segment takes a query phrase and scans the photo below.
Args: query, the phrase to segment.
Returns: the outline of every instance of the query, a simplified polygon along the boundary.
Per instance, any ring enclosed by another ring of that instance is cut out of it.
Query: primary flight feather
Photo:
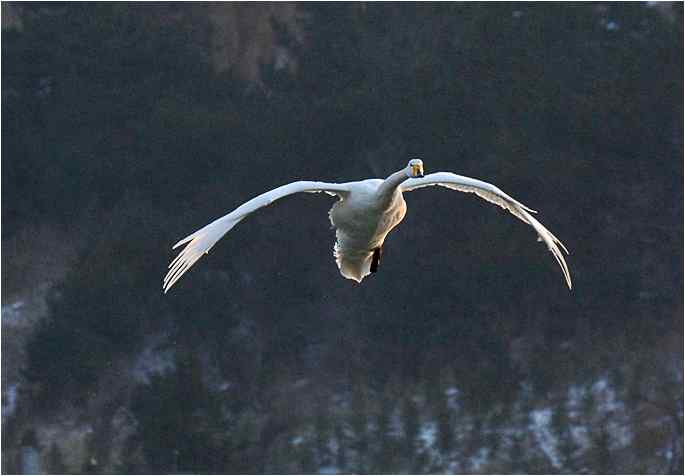
[[[389,232],[401,222],[407,212],[403,193],[430,186],[440,186],[459,191],[472,193],[507,210],[519,219],[533,227],[538,235],[538,240],[544,242],[560,266],[567,285],[571,289],[572,285],[569,270],[561,250],[568,252],[564,245],[531,214],[537,213],[511,197],[492,184],[475,179],[446,172],[423,175],[423,161],[413,158],[407,166],[384,180],[374,179],[339,184],[313,181],[300,181],[287,184],[262,194],[245,203],[230,213],[218,219],[176,243],[172,248],[187,245],[171,263],[163,284],[165,294],[190,267],[213,247],[219,239],[250,214],[286,196],[301,192],[324,192],[339,198],[329,212],[330,221],[336,230],[336,242],[334,248],[334,255],[341,274],[346,278],[361,282],[363,278],[378,269],[384,241]]]

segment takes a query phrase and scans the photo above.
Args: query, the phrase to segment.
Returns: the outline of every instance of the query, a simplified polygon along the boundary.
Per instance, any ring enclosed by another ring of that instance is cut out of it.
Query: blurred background
[[[2,473],[683,473],[683,4],[663,3],[506,4],[313,3],[2,3]],[[492,182],[540,213],[540,220],[567,244],[574,289],[569,292],[553,259],[530,228],[498,208],[469,195],[435,188],[407,195],[409,215],[387,241],[380,271],[359,285],[340,276],[332,256],[334,237],[326,216],[334,198],[306,194],[283,200],[242,222],[165,296],[160,285],[178,240],[262,191],[302,178],[340,182],[388,175],[421,156],[428,172],[447,170]]]

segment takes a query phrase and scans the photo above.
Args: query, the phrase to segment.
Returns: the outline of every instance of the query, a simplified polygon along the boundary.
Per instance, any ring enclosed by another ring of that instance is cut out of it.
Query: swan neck
[[[408,179],[408,177],[404,169],[394,173],[385,179],[378,189],[379,202],[383,205],[387,206],[391,204],[395,192],[402,183]]]

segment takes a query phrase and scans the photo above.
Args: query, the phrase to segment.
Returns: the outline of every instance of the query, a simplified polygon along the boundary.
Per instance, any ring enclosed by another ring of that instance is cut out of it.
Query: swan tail
[[[342,276],[348,279],[353,280],[359,283],[372,272],[372,266],[374,262],[374,253],[369,251],[349,251],[343,250],[337,242],[334,248],[334,255],[339,269]]]

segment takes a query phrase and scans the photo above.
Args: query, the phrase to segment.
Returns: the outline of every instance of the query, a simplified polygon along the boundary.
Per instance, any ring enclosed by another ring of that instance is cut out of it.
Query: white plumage
[[[383,180],[373,179],[339,184],[309,181],[298,181],[277,188],[262,194],[245,203],[230,213],[218,219],[176,243],[173,248],[187,245],[171,263],[163,284],[164,293],[168,291],[189,268],[215,245],[218,240],[247,216],[283,197],[300,192],[324,192],[339,198],[329,212],[330,221],[336,230],[335,257],[342,276],[359,282],[377,268],[383,243],[389,232],[402,221],[406,212],[406,205],[402,193],[424,187],[437,185],[459,191],[472,193],[507,210],[524,222],[532,226],[538,234],[538,240],[544,242],[552,253],[560,267],[570,290],[572,285],[569,271],[561,250],[568,252],[564,245],[532,215],[536,212],[517,201],[492,184],[475,179],[446,172],[439,172],[423,176],[423,162],[413,158],[406,167]]]

